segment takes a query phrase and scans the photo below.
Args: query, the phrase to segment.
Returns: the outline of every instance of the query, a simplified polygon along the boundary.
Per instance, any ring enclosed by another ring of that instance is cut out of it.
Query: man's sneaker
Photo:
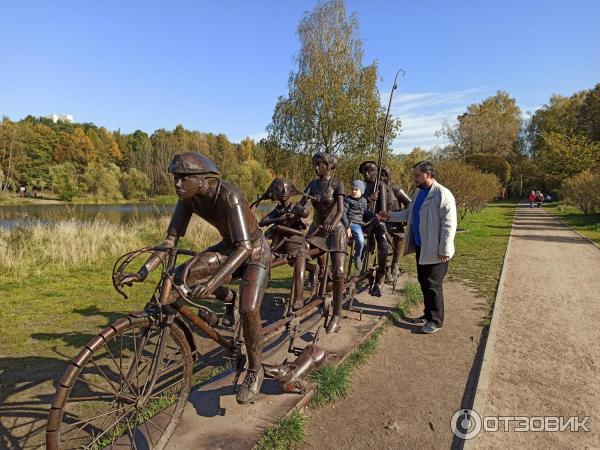
[[[264,379],[264,370],[262,366],[258,372],[252,370],[248,370],[245,378],[241,385],[236,398],[237,403],[241,404],[254,403],[258,398],[261,386]]]
[[[409,319],[412,323],[420,325],[424,325],[429,322],[425,315],[422,315],[422,316],[414,318],[411,318]]]
[[[422,332],[428,334],[432,334],[436,332],[440,329],[436,324],[431,321],[430,321],[426,323],[421,329]]]
[[[354,257],[354,266],[356,269],[356,270],[360,271],[362,267],[362,260],[360,257],[356,257],[355,259]]]

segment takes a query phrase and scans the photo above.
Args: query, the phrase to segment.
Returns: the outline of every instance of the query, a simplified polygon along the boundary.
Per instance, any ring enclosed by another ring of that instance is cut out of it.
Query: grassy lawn
[[[590,215],[586,215],[579,209],[573,206],[558,202],[559,203],[554,203],[544,204],[543,208],[552,214],[560,218],[567,224],[600,246],[600,213]]]
[[[449,278],[462,282],[475,289],[477,293],[491,303],[495,296],[508,240],[512,226],[516,202],[496,202],[484,208],[480,213],[467,215],[459,225],[459,230],[456,235],[455,244],[456,252],[449,265]],[[415,259],[413,255],[404,258],[402,262],[403,269],[412,273],[416,273]]]

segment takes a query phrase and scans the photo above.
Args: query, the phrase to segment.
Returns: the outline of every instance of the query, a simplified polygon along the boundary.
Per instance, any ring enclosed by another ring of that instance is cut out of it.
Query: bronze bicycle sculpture
[[[201,356],[196,346],[192,324],[206,336],[223,348],[236,371],[234,388],[248,358],[261,362],[261,354],[256,352],[286,336],[289,340],[289,351],[299,354],[293,342],[308,329],[301,322],[325,304],[324,285],[318,287],[321,295],[311,297],[303,307],[261,329],[257,345],[252,342],[254,331],[244,324],[247,298],[258,303],[263,290],[262,264],[273,267],[287,263],[286,257],[271,262],[270,251],[261,234],[243,227],[240,236],[249,236],[250,256],[236,258],[243,270],[236,270],[230,259],[247,253],[222,243],[203,252],[193,252],[177,246],[191,215],[184,202],[191,198],[193,211],[206,204],[190,194],[197,189],[214,197],[208,206],[217,210],[225,204],[223,217],[217,213],[208,220],[221,231],[231,218],[246,219],[244,199],[240,203],[233,188],[215,176],[216,168],[200,155],[191,155],[192,164],[184,165],[184,158],[176,157],[171,169],[175,174],[175,185],[183,200],[178,203],[165,242],[159,246],[142,248],[124,255],[116,261],[113,271],[113,286],[124,295],[123,286],[146,279],[153,269],[162,266],[160,279],[150,300],[142,311],[133,313],[107,327],[89,342],[73,360],[60,381],[51,405],[46,428],[46,447],[52,450],[68,448],[102,448],[114,445],[136,447],[136,440],[144,442],[146,447],[160,449],[165,448],[182,414],[192,382],[194,357]],[[242,277],[239,309],[233,309],[233,325],[225,332],[217,328],[210,309],[197,302],[198,298],[216,298],[227,301],[236,297],[222,284],[236,277]],[[269,374],[290,385],[297,385],[300,378],[322,361],[322,352],[311,348],[300,354],[297,362],[281,365],[276,373]],[[131,263],[146,254],[151,255],[139,271],[132,273],[127,270]],[[185,174],[187,170],[199,171],[209,169],[208,176],[192,182]],[[261,265],[249,272],[247,262],[259,261]],[[190,257],[184,264],[178,265],[178,256]],[[308,256],[315,256],[320,250],[312,249]],[[255,367],[250,362],[246,377]],[[197,307],[201,314],[196,313],[187,306]],[[220,285],[211,282],[218,276]],[[227,194],[215,200],[217,193]],[[252,224],[255,215],[245,222]]]
[[[85,346],[73,360],[58,383],[58,387],[51,404],[46,429],[46,445],[49,450],[84,448],[97,449],[114,446],[118,447],[164,449],[173,433],[183,412],[192,383],[194,361],[202,358],[194,338],[194,327],[224,350],[236,373],[233,383],[235,387],[246,362],[242,322],[236,308],[233,327],[218,328],[206,322],[207,315],[199,315],[191,308],[208,309],[189,296],[193,288],[184,283],[176,284],[178,257],[193,257],[202,254],[173,246],[165,247],[144,247],[126,254],[116,261],[113,271],[113,286],[125,296],[120,282],[126,275],[128,266],[145,254],[158,255],[162,272],[154,292],[144,309],[116,321],[104,329]],[[323,297],[315,298],[290,316],[276,321],[263,328],[263,341],[266,347],[280,341],[282,336],[288,336],[290,352],[300,355],[296,362],[268,367],[270,376],[298,387],[298,380],[319,364],[323,359],[307,358],[315,353],[314,349],[306,349],[301,353],[293,343],[306,332],[300,321],[318,310],[323,304]],[[272,267],[286,264],[286,259],[273,261]]]

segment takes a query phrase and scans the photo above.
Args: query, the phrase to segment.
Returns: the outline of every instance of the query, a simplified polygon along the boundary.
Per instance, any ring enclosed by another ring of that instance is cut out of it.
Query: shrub
[[[235,165],[226,178],[237,186],[246,196],[251,203],[256,197],[264,192],[272,181],[273,176],[268,169],[255,160],[248,160],[241,164]]]
[[[586,171],[566,179],[562,182],[561,194],[564,200],[576,206],[580,209],[587,215],[593,214],[600,209],[600,172],[594,173]]]
[[[120,185],[121,191],[126,199],[144,199],[147,197],[147,193],[150,187],[150,181],[149,177],[138,169],[132,168],[128,172],[121,175],[121,181]]]
[[[50,167],[51,184],[53,191],[59,195],[59,199],[65,201],[71,201],[74,197],[78,195],[79,190],[76,169],[72,163],[67,162],[62,164]]]
[[[120,169],[114,164],[103,165],[96,163],[89,163],[82,178],[83,185],[88,193],[98,199],[102,199],[117,200],[122,198],[119,181],[120,175]]]
[[[439,163],[436,168],[436,177],[440,183],[449,189],[455,197],[458,215],[461,221],[469,212],[478,212],[500,192],[501,185],[496,175],[492,174],[484,173],[469,165],[457,160],[446,160]]]

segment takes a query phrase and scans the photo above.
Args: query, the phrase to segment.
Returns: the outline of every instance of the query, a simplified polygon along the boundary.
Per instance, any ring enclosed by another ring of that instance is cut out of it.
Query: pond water
[[[0,228],[11,229],[15,227],[38,222],[49,223],[65,220],[92,221],[98,219],[104,220],[114,223],[127,223],[148,217],[154,217],[171,214],[175,205],[139,204],[93,204],[81,205],[59,204],[27,205],[12,205],[0,206]],[[262,215],[273,207],[268,204],[261,204],[258,209]]]

